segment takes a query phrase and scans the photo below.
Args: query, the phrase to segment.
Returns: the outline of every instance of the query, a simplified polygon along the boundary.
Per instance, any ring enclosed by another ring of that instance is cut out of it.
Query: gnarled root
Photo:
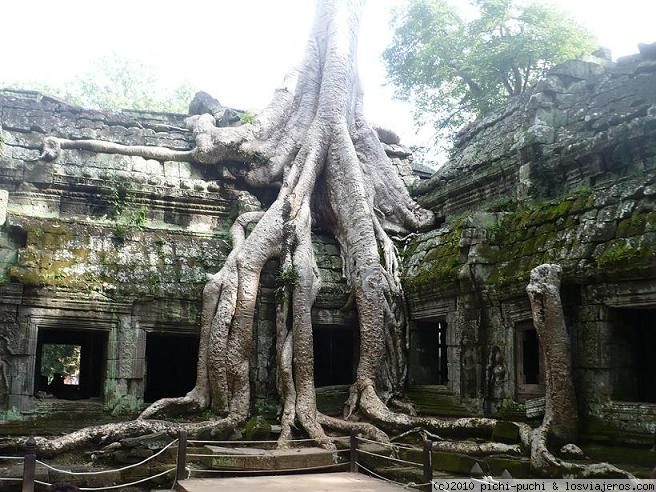
[[[609,464],[581,465],[569,463],[556,458],[548,449],[549,440],[557,440],[559,445],[576,438],[578,424],[576,398],[573,382],[570,345],[560,295],[561,268],[557,265],[544,264],[532,269],[527,290],[530,300],[534,323],[544,354],[545,363],[546,397],[545,414],[542,425],[532,432],[530,442],[532,470],[538,474],[551,477],[565,476],[594,477],[615,477],[632,478],[632,475]]]
[[[573,463],[562,460],[554,456],[548,449],[548,440],[550,435],[551,419],[545,419],[540,427],[534,430],[531,437],[530,459],[532,471],[541,476],[553,478],[555,477],[576,478],[613,478],[636,479],[632,474],[613,465],[608,463],[582,464]]]
[[[183,430],[192,436],[201,435],[207,433],[225,435],[244,424],[243,419],[230,416],[222,419],[192,423],[180,423],[157,420],[148,420],[140,419],[119,423],[113,423],[85,428],[54,439],[50,439],[39,437],[35,438],[37,453],[44,455],[54,455],[64,452],[90,446],[102,446],[125,438],[142,436],[151,433],[166,432],[173,438],[178,432]],[[18,443],[24,446],[26,439]]]
[[[519,456],[523,454],[520,446],[495,442],[489,442],[479,443],[468,441],[439,441],[432,444],[432,450],[439,451],[450,452],[474,456],[510,455]]]

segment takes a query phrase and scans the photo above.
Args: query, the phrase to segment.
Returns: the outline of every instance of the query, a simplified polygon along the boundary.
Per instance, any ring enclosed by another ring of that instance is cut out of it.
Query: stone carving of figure
[[[473,346],[464,346],[462,349],[462,364],[463,372],[464,392],[468,397],[475,398],[477,395],[477,376],[476,359]]]
[[[498,346],[494,346],[491,352],[488,367],[488,387],[489,395],[495,400],[501,400],[504,396],[504,385],[506,378],[506,371],[504,359],[500,349]]]
[[[10,389],[9,370],[10,372],[9,361],[10,356],[14,355],[10,342],[7,336],[3,335],[0,335],[0,407],[4,406],[8,397]]]

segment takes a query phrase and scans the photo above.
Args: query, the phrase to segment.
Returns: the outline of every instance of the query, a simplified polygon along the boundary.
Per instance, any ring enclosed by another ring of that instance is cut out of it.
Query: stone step
[[[317,403],[317,409],[324,414],[332,416],[341,416],[343,412],[344,404],[348,397],[349,385],[335,385],[337,386],[316,387]]]
[[[345,456],[346,452],[336,455],[320,447],[308,447],[284,449],[269,449],[220,446],[207,445],[202,447],[202,452],[193,454],[208,454],[208,457],[189,457],[189,462],[197,462],[203,467],[214,470],[266,470],[275,471],[331,465],[335,463],[334,456]]]
[[[471,414],[460,402],[459,398],[445,386],[441,385],[421,386],[409,386],[407,394],[409,399],[414,403],[418,413],[425,415],[444,416],[453,417],[470,416]]]

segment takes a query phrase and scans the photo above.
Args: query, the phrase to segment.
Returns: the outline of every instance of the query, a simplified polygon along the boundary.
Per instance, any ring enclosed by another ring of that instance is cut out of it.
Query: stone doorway
[[[612,399],[618,401],[656,403],[656,360],[654,356],[656,352],[656,309],[642,309],[617,309],[613,310],[611,357],[613,384]]]
[[[183,396],[195,386],[199,340],[197,336],[154,333],[148,333],[146,337],[146,367],[144,401],[152,402],[162,398]]]
[[[335,325],[315,325],[313,329],[314,359],[314,378],[316,387],[340,385],[349,385],[353,383],[355,374],[354,367],[355,355],[357,351],[357,339],[352,328]]]
[[[41,392],[51,394],[57,398],[73,400],[93,398],[102,396],[106,370],[107,350],[107,334],[103,332],[75,330],[56,328],[39,328],[37,337],[37,341],[34,388],[35,394]],[[77,356],[77,362],[72,361]],[[76,367],[76,372],[72,366]]]
[[[529,399],[541,397],[545,395],[544,359],[538,336],[532,321],[525,321],[517,324],[515,330],[515,338],[517,397],[517,401],[525,401]]]
[[[410,333],[409,370],[409,385],[446,385],[448,380],[447,333],[447,323],[443,320],[417,320]]]

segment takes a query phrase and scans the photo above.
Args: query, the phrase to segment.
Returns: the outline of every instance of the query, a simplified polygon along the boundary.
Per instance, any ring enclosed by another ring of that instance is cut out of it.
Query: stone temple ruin
[[[573,350],[573,365],[584,439],[645,444],[653,442],[656,421],[656,46],[615,62],[592,57],[559,65],[526,94],[460,133],[451,160],[428,180],[413,175],[410,151],[388,138],[385,148],[418,202],[437,213],[439,226],[398,243],[404,262],[404,282],[412,324],[408,333],[408,393],[421,413],[432,415],[493,415],[517,420],[541,416],[544,403],[544,370],[526,290],[530,269],[544,263],[560,263],[563,273],[561,294]],[[110,113],[85,110],[36,92],[4,90],[0,92],[0,198],[2,202],[0,247],[0,410],[6,418],[46,416],[57,411],[128,414],[161,397],[183,395],[194,386],[201,292],[208,274],[218,271],[230,249],[228,230],[244,197],[267,202],[267,191],[247,189],[230,162],[218,167],[67,149],[52,163],[40,159],[43,138],[96,139],[129,145],[154,145],[183,151],[193,146],[191,134],[184,129],[183,115],[129,111]],[[342,310],[348,297],[337,242],[318,230],[313,238],[323,284],[313,311],[316,383],[321,411],[339,415],[355,370],[358,341],[355,313]],[[255,324],[257,347],[251,369],[255,413],[275,416],[275,282],[273,261],[263,278]],[[40,369],[44,345],[72,344],[80,347],[80,376],[68,406],[62,399],[44,398],[47,388]]]

